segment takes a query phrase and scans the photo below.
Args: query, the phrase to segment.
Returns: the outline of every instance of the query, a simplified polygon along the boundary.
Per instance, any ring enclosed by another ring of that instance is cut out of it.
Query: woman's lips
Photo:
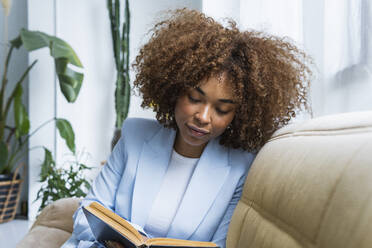
[[[199,137],[205,136],[205,135],[209,134],[209,131],[195,127],[190,125],[186,125],[188,128],[192,136]]]

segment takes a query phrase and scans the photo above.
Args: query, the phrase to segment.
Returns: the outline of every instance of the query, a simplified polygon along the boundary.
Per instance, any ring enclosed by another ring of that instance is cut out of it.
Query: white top
[[[144,229],[152,237],[165,237],[172,222],[177,212],[194,170],[199,158],[191,158],[185,157],[179,154],[174,150],[173,150],[168,168],[165,175],[160,189],[155,199]]]

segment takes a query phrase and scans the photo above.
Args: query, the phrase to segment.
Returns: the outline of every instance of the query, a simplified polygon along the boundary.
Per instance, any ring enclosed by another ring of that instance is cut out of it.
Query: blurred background
[[[311,91],[313,117],[344,112],[372,110],[372,0],[262,0],[258,1],[248,0],[130,0],[130,64],[134,61],[139,49],[149,39],[148,32],[163,10],[186,7],[198,10],[226,24],[226,17],[233,18],[241,29],[255,29],[290,38],[314,59],[315,68]],[[102,161],[106,160],[111,150],[110,145],[114,130],[115,116],[114,97],[116,73],[113,54],[111,33],[106,1],[98,0],[15,0],[11,1],[1,0],[8,3],[9,9],[2,8],[0,12],[0,31],[1,37],[0,70],[2,74],[7,47],[6,42],[18,36],[20,29],[39,30],[58,37],[68,42],[78,55],[83,65],[84,81],[78,98],[74,104],[67,103],[60,92],[53,62],[48,49],[43,49],[30,53],[21,49],[14,54],[9,72],[9,81],[14,82],[25,69],[37,58],[38,62],[30,73],[24,86],[23,100],[28,111],[31,125],[31,132],[46,120],[57,116],[69,120],[74,130],[77,150],[86,154],[84,161],[87,165],[97,168],[86,174],[86,178],[94,178],[98,171]],[[32,221],[36,217],[40,202],[34,201],[41,186],[39,176],[44,154],[42,149],[29,150],[24,160],[28,167],[20,201],[28,206],[28,219]],[[62,164],[69,152],[54,125],[47,125],[30,138],[28,147],[41,146],[48,146],[53,153],[56,163]],[[140,108],[141,97],[132,92],[128,117],[154,118],[153,111]],[[310,115],[300,115],[300,119],[310,118]],[[131,70],[130,75],[131,82],[135,77]]]

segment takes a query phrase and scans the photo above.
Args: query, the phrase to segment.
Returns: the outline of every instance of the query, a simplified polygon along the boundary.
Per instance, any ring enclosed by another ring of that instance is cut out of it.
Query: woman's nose
[[[201,125],[202,124],[208,124],[210,121],[210,117],[211,119],[210,113],[211,109],[209,105],[204,105],[206,106],[202,106],[199,110],[199,111],[196,115],[197,118]]]

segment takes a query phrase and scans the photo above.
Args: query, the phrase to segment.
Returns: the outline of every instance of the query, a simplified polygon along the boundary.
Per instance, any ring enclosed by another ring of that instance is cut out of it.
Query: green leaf
[[[47,194],[45,195],[43,195],[42,200],[41,207],[40,205],[39,211],[41,211],[44,207],[48,205],[49,199],[49,195]]]
[[[89,182],[83,179],[84,183],[84,184],[87,190],[88,189],[89,190],[91,186]]]
[[[23,89],[21,84],[18,84],[18,85],[15,91],[14,104],[14,115],[16,130],[15,134],[16,134],[17,139],[24,135],[28,134],[30,127],[30,123],[27,112],[25,107],[22,103],[22,99]]]
[[[53,36],[48,36],[50,43],[51,56],[57,59],[58,58],[67,58],[69,62],[70,63],[83,69],[83,65],[81,63],[81,62],[76,54],[69,44],[61,39],[58,38]]]
[[[67,67],[67,63],[68,61],[64,58],[60,58],[55,60],[56,64],[56,70],[60,84],[60,88],[63,94],[67,100],[69,102],[73,102],[76,100],[82,85],[83,80],[84,76],[83,74],[75,71]]]
[[[12,45],[16,48],[18,49],[21,45],[22,47],[22,41],[21,36],[18,36],[18,37],[10,41],[11,45]]]
[[[51,153],[48,149],[44,147],[45,155],[44,157],[44,161],[41,166],[40,181],[40,182],[44,182],[48,177],[50,175],[50,171],[53,170],[53,165],[55,165],[55,163],[54,161]]]
[[[49,44],[50,42],[47,34],[37,31],[29,31],[25,29],[22,29],[20,32],[22,43],[26,50],[31,51],[39,49],[45,47],[49,46]]]
[[[48,35],[45,33],[37,31],[30,31],[23,28],[20,33],[21,39],[24,46],[26,50],[31,51],[39,49],[45,47],[49,47],[51,56],[56,59],[61,58],[67,58],[68,62],[83,69],[83,65],[75,52],[68,43],[61,39],[57,37]],[[19,40],[15,39],[14,42],[15,44],[19,45]]]
[[[56,122],[57,127],[60,135],[66,142],[66,144],[72,153],[73,152],[75,155],[75,139],[74,132],[70,123],[65,119],[58,118]]]
[[[54,58],[56,70],[58,77],[60,85],[61,90],[63,94],[68,102],[73,102],[76,100],[82,85],[83,78],[83,74],[72,69],[67,66],[71,64],[81,68],[84,68],[80,60],[75,52],[68,43],[54,36],[51,36],[39,31],[29,31],[23,28],[20,33],[20,37],[12,41],[16,45],[23,44],[27,51],[32,51],[41,48],[45,47],[49,47],[51,56]]]
[[[5,170],[5,166],[8,158],[8,148],[5,142],[4,144],[4,141],[0,141],[0,173],[1,175],[4,168]]]
[[[79,164],[80,169],[85,169],[89,170],[93,168],[91,167],[89,167],[84,164],[80,163]]]
[[[73,102],[76,100],[77,96],[77,95],[73,87],[72,87],[70,82],[71,80],[70,78],[60,75],[58,76],[60,81],[60,82],[64,81],[62,82],[64,83],[60,83],[60,87],[61,91],[65,97],[68,102]]]

